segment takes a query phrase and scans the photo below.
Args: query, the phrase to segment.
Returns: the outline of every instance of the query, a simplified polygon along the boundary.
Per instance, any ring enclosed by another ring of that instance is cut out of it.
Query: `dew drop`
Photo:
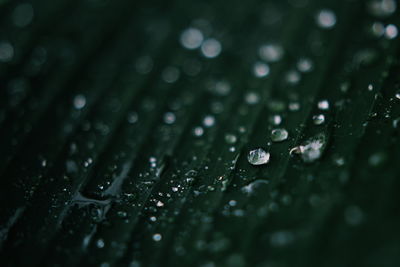
[[[12,18],[14,25],[21,28],[26,26],[30,24],[32,21],[34,15],[34,11],[32,5],[27,3],[22,3],[17,6],[14,10],[12,14]]]
[[[164,115],[164,122],[167,124],[173,124],[175,122],[176,118],[175,114],[171,112],[166,112]]]
[[[221,52],[222,48],[220,43],[218,40],[211,38],[206,40],[205,40],[201,46],[201,50],[203,54],[206,58],[214,58],[218,56]]]
[[[211,127],[215,124],[215,120],[214,116],[210,115],[207,115],[203,120],[203,125],[206,127]]]
[[[153,235],[152,238],[153,240],[157,242],[161,241],[162,237],[162,235],[158,233],[157,233]]]
[[[261,148],[257,148],[259,149],[251,150],[249,153],[247,158],[249,163],[253,165],[261,165],[266,164],[269,162],[270,158],[270,153],[267,152]]]
[[[325,116],[322,114],[317,114],[319,115],[314,115],[312,119],[313,119],[313,123],[316,125],[320,125],[324,123],[325,121]]]
[[[197,137],[199,137],[203,135],[204,133],[204,129],[202,127],[198,126],[199,127],[195,127],[193,131],[193,134]]]
[[[245,96],[245,100],[247,104],[252,105],[257,104],[259,102],[259,98],[260,98],[258,94],[254,92],[248,92]]]
[[[260,58],[268,62],[276,62],[282,59],[282,58],[284,54],[284,50],[281,45],[275,44],[264,44],[266,45],[262,45],[259,49],[259,54]]]
[[[321,110],[328,110],[329,108],[329,102],[326,100],[322,100],[318,102],[318,108]]]
[[[179,79],[180,73],[179,69],[175,67],[169,66],[164,69],[162,73],[162,78],[165,82],[169,83],[173,83],[177,81]]]
[[[1,41],[0,44],[0,62],[7,62],[11,61],[14,55],[14,48],[10,43],[5,41]]]
[[[313,67],[313,64],[311,60],[307,58],[301,58],[297,63],[297,69],[301,72],[306,73],[312,71]]]
[[[274,142],[281,142],[287,139],[288,137],[288,132],[287,130],[282,128],[277,128],[279,129],[273,129],[271,132],[271,140]]]
[[[387,17],[391,15],[396,11],[397,5],[395,0],[370,0],[367,5],[368,11],[369,11],[371,15],[382,18]]]
[[[385,27],[385,32],[384,34],[387,39],[392,39],[396,38],[398,34],[398,30],[396,26],[392,24],[390,24]]]
[[[181,35],[180,38],[181,45],[187,49],[191,50],[196,49],[200,47],[202,43],[204,38],[202,32],[199,30],[195,28],[189,28],[185,30],[184,30]]]
[[[321,157],[324,150],[326,146],[326,136],[323,134],[319,134],[315,136],[306,141],[304,144],[297,147],[291,149],[290,153],[292,154],[293,153],[300,154],[304,162],[309,163],[313,162]]]
[[[80,94],[79,94],[75,96],[73,100],[73,104],[76,110],[77,108],[78,110],[84,108],[86,104],[86,97],[84,95]]]
[[[330,29],[334,27],[336,23],[336,17],[335,13],[331,10],[327,9],[321,9],[316,16],[316,21],[318,26],[324,29]]]
[[[267,64],[260,62],[256,62],[253,67],[253,72],[256,77],[260,78],[265,77],[269,74],[270,70],[269,66]]]
[[[237,137],[235,135],[231,134],[226,134],[225,136],[225,140],[228,144],[232,144],[236,143],[237,139]]]

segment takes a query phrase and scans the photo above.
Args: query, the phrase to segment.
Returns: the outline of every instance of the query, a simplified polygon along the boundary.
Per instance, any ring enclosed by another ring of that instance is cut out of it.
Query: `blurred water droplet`
[[[317,103],[319,104],[317,104],[319,109],[322,110],[328,110],[329,108],[329,102],[326,100],[322,100]]]
[[[321,9],[316,16],[316,21],[318,26],[325,29],[330,29],[334,27],[336,23],[336,17],[335,13],[331,10],[327,9]]]
[[[175,122],[176,118],[175,114],[171,112],[166,112],[164,115],[164,122],[167,124],[173,124]]]
[[[162,237],[162,235],[158,233],[157,233],[153,235],[152,238],[153,240],[157,242],[161,241]]]
[[[215,124],[215,120],[214,116],[210,115],[207,115],[203,120],[203,125],[206,127],[211,127]]]
[[[297,65],[297,69],[301,72],[306,73],[312,71],[313,67],[313,63],[310,59],[306,58],[302,58],[298,60]]]
[[[162,78],[165,82],[169,83],[173,83],[177,81],[179,79],[180,73],[179,69],[175,67],[169,66],[164,69],[162,73]]]
[[[193,134],[198,137],[202,136],[204,132],[204,129],[202,127],[198,126],[199,127],[195,127],[193,131]]]
[[[237,139],[237,137],[235,135],[231,134],[226,134],[225,136],[225,140],[228,144],[232,144],[236,143]]]
[[[313,162],[321,157],[324,150],[327,142],[326,137],[324,134],[319,134],[307,140],[307,141],[302,145],[295,147],[290,150],[290,154],[294,153],[296,154],[300,154],[300,155],[304,162],[310,163]]]
[[[262,45],[259,49],[259,54],[260,58],[268,62],[276,62],[282,59],[284,52],[283,47],[277,44],[264,44],[266,45]]]
[[[218,40],[211,38],[206,40],[205,40],[201,46],[201,50],[203,54],[206,58],[214,58],[218,56],[221,53],[222,49],[220,42]]]
[[[396,11],[397,5],[395,0],[369,0],[367,4],[368,11],[369,11],[371,15],[383,18],[391,15]]]
[[[314,115],[313,118],[313,123],[316,125],[320,125],[324,123],[325,121],[325,116],[322,114],[317,114],[319,115]]]
[[[190,50],[192,50],[200,47],[202,43],[204,38],[202,32],[199,30],[195,28],[189,28],[185,30],[184,30],[181,35],[180,38],[181,45],[186,48]]]
[[[0,62],[7,62],[11,61],[14,55],[14,48],[10,43],[5,41],[1,41],[0,44]]]
[[[245,100],[247,104],[252,105],[257,104],[259,101],[259,95],[257,93],[253,92],[247,92],[245,96]]]
[[[34,16],[34,11],[32,5],[27,3],[22,3],[17,6],[14,10],[12,14],[12,19],[15,26],[20,27],[25,27],[29,25],[32,21]]]
[[[396,26],[392,24],[388,24],[390,25],[387,25],[385,29],[385,33],[384,34],[387,39],[392,39],[396,38],[398,34],[398,30]]]
[[[249,163],[253,165],[262,165],[268,163],[270,159],[270,153],[267,152],[261,148],[257,148],[259,149],[251,150],[249,153],[247,157]]]
[[[256,77],[260,78],[265,77],[269,74],[270,70],[268,65],[264,63],[260,62],[256,62],[253,67],[253,72]]]
[[[136,71],[141,74],[146,74],[150,72],[152,70],[153,66],[153,61],[151,57],[147,56],[142,56],[136,60],[135,65]]]
[[[80,94],[79,94],[75,96],[73,100],[73,104],[76,109],[81,109],[85,107],[86,103],[86,97],[84,95]]]
[[[288,131],[286,129],[280,128],[278,129],[273,129],[271,132],[271,140],[274,142],[281,142],[287,139],[288,137]]]

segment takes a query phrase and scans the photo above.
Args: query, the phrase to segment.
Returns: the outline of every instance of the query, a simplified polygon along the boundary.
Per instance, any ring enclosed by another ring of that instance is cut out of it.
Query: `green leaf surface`
[[[0,1],[0,176],[0,258],[3,266],[249,266],[272,267],[297,266],[400,266],[399,196],[400,110],[399,11],[395,0],[363,0],[207,1],[149,1],[145,2],[98,0],[70,1],[27,0],[23,1]],[[259,161],[249,158],[249,152],[258,153]]]

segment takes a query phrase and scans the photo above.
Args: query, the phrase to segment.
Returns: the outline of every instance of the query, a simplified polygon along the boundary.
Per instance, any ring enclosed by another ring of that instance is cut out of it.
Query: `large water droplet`
[[[271,132],[271,140],[274,142],[280,142],[286,140],[288,137],[288,131],[286,129],[280,128],[278,129],[273,129]]]
[[[257,148],[259,149],[251,150],[249,153],[247,158],[249,163],[253,165],[262,165],[268,163],[270,159],[270,153],[267,152],[261,148]]]

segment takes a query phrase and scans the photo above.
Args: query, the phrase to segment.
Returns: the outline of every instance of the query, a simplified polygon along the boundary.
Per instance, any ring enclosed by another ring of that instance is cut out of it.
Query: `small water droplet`
[[[215,124],[215,120],[214,116],[210,115],[207,115],[203,120],[203,125],[206,127],[211,127]]]
[[[12,18],[14,25],[15,25],[22,28],[27,26],[32,22],[34,14],[34,10],[31,4],[27,3],[22,3],[17,6],[14,10],[12,14]]]
[[[268,62],[276,62],[282,59],[282,58],[284,54],[284,50],[281,45],[275,44],[264,44],[266,45],[262,45],[259,49],[259,54],[260,58]]]
[[[85,107],[86,103],[86,97],[84,95],[80,94],[79,94],[75,96],[73,100],[73,104],[76,109],[81,109]]]
[[[323,9],[319,11],[316,17],[316,21],[318,26],[325,29],[330,29],[334,27],[336,23],[336,17],[335,13],[331,10],[327,9]]]
[[[311,60],[307,58],[301,58],[297,63],[297,69],[301,72],[306,73],[312,71],[313,67],[313,64]]]
[[[260,98],[258,94],[254,92],[248,92],[245,96],[245,100],[247,104],[252,105],[257,104],[259,102],[259,98]]]
[[[226,134],[225,136],[225,140],[228,144],[232,144],[236,143],[237,139],[237,137],[233,134]]]
[[[7,62],[11,61],[14,55],[14,48],[11,44],[11,43],[5,41],[1,41],[0,44],[0,62]]]
[[[398,30],[396,26],[392,24],[390,24],[385,27],[385,32],[384,34],[387,39],[392,39],[396,38],[398,34]]]
[[[164,122],[167,124],[173,124],[175,122],[176,118],[175,114],[171,112],[166,112],[164,115]]]
[[[320,125],[324,123],[325,121],[325,116],[322,114],[317,114],[319,115],[314,115],[312,119],[313,119],[313,123],[316,125]]]
[[[256,62],[253,67],[253,72],[256,77],[260,78],[265,77],[269,74],[270,70],[269,66],[266,64],[262,62]]]
[[[96,246],[99,248],[104,248],[105,244],[104,240],[102,239],[98,239],[96,243]]]
[[[395,0],[370,0],[367,5],[368,9],[369,12],[374,16],[382,18],[387,17],[391,15],[396,11],[397,5]]]
[[[202,127],[198,126],[199,127],[195,127],[193,131],[194,135],[198,137],[202,136],[204,133],[204,129]]]
[[[162,235],[158,233],[157,233],[153,235],[152,238],[153,240],[157,242],[161,241],[162,237]]]
[[[303,161],[309,163],[313,162],[321,157],[324,150],[326,146],[326,141],[327,143],[326,136],[323,134],[319,134],[315,136],[306,141],[304,144],[297,147],[293,148],[290,150],[290,154],[294,153],[296,154],[300,154]]]
[[[211,38],[206,40],[205,40],[201,46],[201,50],[203,54],[206,58],[214,58],[218,56],[221,53],[222,49],[220,42],[218,40]]]
[[[279,129],[273,129],[271,132],[271,140],[274,142],[281,142],[287,139],[288,137],[288,132],[287,130],[282,128],[277,128]]]
[[[259,149],[251,150],[249,153],[247,158],[249,163],[253,165],[261,165],[266,164],[269,162],[270,158],[270,153],[267,152],[261,148],[257,148]]]
[[[195,28],[189,28],[185,30],[184,30],[181,35],[180,38],[181,45],[187,49],[191,50],[196,49],[200,47],[202,43],[204,38],[202,32],[199,30]]]
[[[329,102],[326,100],[322,100],[318,102],[318,108],[321,110],[328,110],[329,108]]]

